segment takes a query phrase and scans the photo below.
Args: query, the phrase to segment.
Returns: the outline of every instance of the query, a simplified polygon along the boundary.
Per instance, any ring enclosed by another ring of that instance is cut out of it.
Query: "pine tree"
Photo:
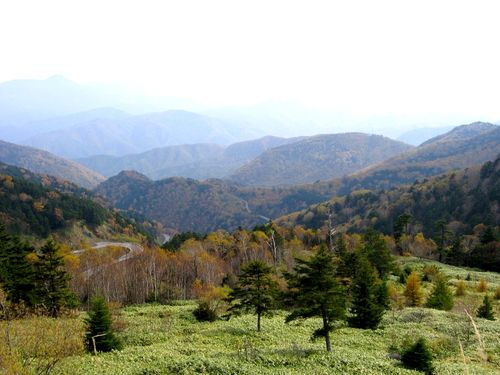
[[[272,268],[261,261],[251,261],[242,267],[242,272],[234,290],[230,292],[228,300],[233,304],[228,310],[229,315],[238,315],[243,312],[251,312],[257,314],[257,331],[261,331],[261,319],[262,315],[270,314],[276,307],[277,293],[278,295],[277,283],[271,278]]]
[[[59,315],[62,308],[65,307],[71,308],[76,307],[76,298],[73,292],[69,288],[69,276],[64,267],[64,260],[62,256],[58,254],[58,247],[53,240],[48,240],[38,253],[38,259],[35,264],[36,279],[35,284],[35,299],[36,303],[44,306],[50,316],[54,317]]]
[[[358,257],[356,268],[356,274],[353,280],[352,289],[352,306],[350,310],[352,315],[348,318],[348,322],[351,327],[366,329],[375,329],[380,322],[384,313],[387,301],[381,292],[380,282],[373,267],[365,257]]]
[[[367,258],[373,265],[376,269],[381,278],[385,278],[394,268],[394,261],[386,242],[382,235],[370,228],[365,234],[363,238],[363,247],[361,250],[361,254]]]
[[[420,371],[425,372],[426,375],[432,375],[434,371],[432,363],[432,354],[429,349],[426,342],[424,338],[420,338],[413,345],[408,348],[402,353],[401,360],[404,366],[408,368],[413,369]]]
[[[90,352],[108,352],[112,350],[120,350],[122,347],[122,343],[113,333],[111,315],[107,304],[103,297],[97,296],[91,300],[91,308],[89,312],[89,317],[85,320],[87,327],[86,335],[87,345],[87,350]]]
[[[417,272],[413,271],[407,278],[406,287],[404,292],[407,302],[408,306],[420,306],[422,303],[423,294],[421,289],[419,276]]]
[[[490,299],[488,295],[485,295],[485,296],[483,300],[483,304],[478,308],[477,315],[478,317],[483,318],[489,320],[495,320],[493,309]]]
[[[453,297],[452,293],[447,284],[447,282],[444,276],[438,275],[435,282],[434,288],[426,304],[427,307],[447,311],[453,309]]]
[[[333,321],[345,318],[346,307],[345,292],[336,279],[336,271],[333,256],[326,246],[322,245],[318,253],[313,256],[308,260],[296,259],[296,264],[294,268],[294,272],[285,274],[288,284],[289,291],[286,295],[286,301],[293,311],[286,318],[286,323],[301,318],[321,317],[322,321],[322,328],[316,330],[313,334],[313,338],[324,337],[327,351],[331,351],[330,333],[333,329]]]

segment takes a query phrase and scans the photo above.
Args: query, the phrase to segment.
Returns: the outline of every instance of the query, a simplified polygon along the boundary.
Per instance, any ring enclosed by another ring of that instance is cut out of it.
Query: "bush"
[[[193,312],[193,314],[198,321],[207,321],[212,322],[217,320],[227,309],[228,305],[225,301],[227,297],[229,292],[229,288],[225,287],[213,287],[213,286],[202,292],[198,304],[197,308]]]
[[[434,370],[432,364],[432,355],[424,338],[420,338],[412,345],[403,351],[401,355],[401,360],[403,364],[406,368],[413,369],[420,371],[425,372],[425,374],[430,375],[434,373]]]
[[[193,314],[198,321],[207,321],[211,322],[216,321],[219,317],[217,311],[211,307],[210,303],[206,301],[200,301],[197,308],[193,311]]]

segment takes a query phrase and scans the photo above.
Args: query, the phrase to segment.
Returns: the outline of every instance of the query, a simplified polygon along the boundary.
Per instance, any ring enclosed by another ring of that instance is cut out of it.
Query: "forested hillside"
[[[500,157],[493,161],[485,163],[482,167],[474,167],[432,178],[413,184],[380,191],[358,190],[344,196],[334,198],[328,202],[313,206],[305,210],[290,215],[280,220],[313,228],[319,228],[327,223],[330,212],[333,224],[354,232],[363,230],[370,225],[387,233],[392,233],[394,222],[403,212],[411,215],[410,224],[427,235],[432,235],[439,231],[436,225],[437,221],[443,219],[452,224],[455,230],[460,233],[471,233],[476,224],[497,225],[500,221]]]
[[[112,209],[110,205],[101,198],[94,197],[92,193],[69,182],[64,180],[45,175],[37,175],[27,170],[0,163],[0,223],[4,225],[10,233],[44,238],[55,233],[70,229],[75,225],[82,227],[94,235],[115,233],[120,234],[151,236],[154,232],[150,223],[145,222],[143,225],[133,219],[129,219]]]
[[[403,143],[380,136],[357,133],[319,135],[307,138],[298,142],[270,149],[259,156],[251,162],[241,167],[228,178],[244,185],[262,186],[289,185],[311,183],[318,180],[326,180],[347,175],[376,162],[384,160],[413,148]]]
[[[103,176],[73,161],[67,160],[45,151],[26,146],[22,146],[6,142],[0,140],[0,162],[5,163],[19,167],[28,169],[36,173],[51,175],[57,177],[67,180],[86,188],[91,189],[104,180]]]
[[[101,184],[95,191],[110,201],[116,207],[126,210],[133,210],[153,220],[159,221],[166,227],[182,231],[193,230],[201,232],[206,232],[221,229],[234,229],[239,226],[248,227],[264,221],[249,210],[246,202],[229,190],[226,184],[215,181],[209,181],[201,182],[187,178],[174,177],[156,181],[152,181],[145,176],[133,171],[124,171]]]

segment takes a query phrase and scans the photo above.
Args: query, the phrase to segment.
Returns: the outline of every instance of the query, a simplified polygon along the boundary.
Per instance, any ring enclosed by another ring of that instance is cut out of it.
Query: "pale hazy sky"
[[[298,101],[306,104],[366,113],[465,113],[491,120],[500,120],[500,1],[440,1],[373,1],[257,1],[209,1],[43,0],[0,0],[0,81],[25,78],[41,79],[58,73],[78,82],[126,81],[163,94],[189,98],[213,104],[245,104],[272,99]]]

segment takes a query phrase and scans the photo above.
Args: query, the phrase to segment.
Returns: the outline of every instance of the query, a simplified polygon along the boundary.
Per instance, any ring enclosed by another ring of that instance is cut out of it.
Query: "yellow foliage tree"
[[[422,304],[423,296],[420,283],[420,278],[417,272],[413,271],[408,277],[404,294],[406,298],[407,304],[410,306],[419,306]]]

